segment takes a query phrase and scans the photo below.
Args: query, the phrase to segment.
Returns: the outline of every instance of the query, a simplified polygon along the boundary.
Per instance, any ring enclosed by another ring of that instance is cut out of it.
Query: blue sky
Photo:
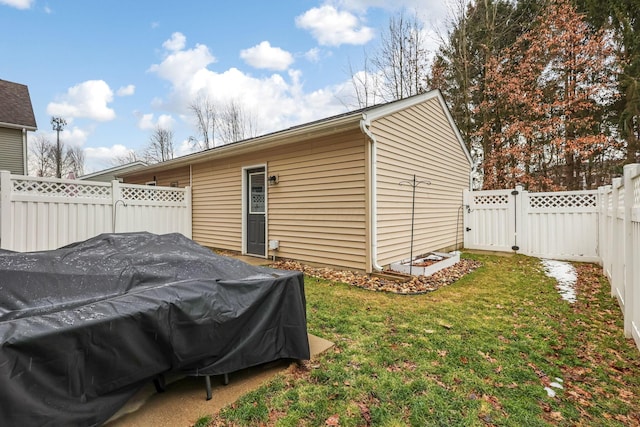
[[[355,106],[351,93],[349,63],[356,72],[362,67],[364,51],[373,51],[388,20],[402,9],[417,11],[435,46],[434,27],[440,27],[448,14],[445,2],[434,0],[335,0],[221,1],[187,0],[176,1],[120,0],[0,0],[0,79],[26,84],[29,88],[39,131],[54,140],[50,116],[62,116],[69,122],[61,137],[64,143],[84,147],[86,156],[85,173],[111,167],[113,156],[144,148],[155,125],[170,127],[174,133],[174,144],[178,155],[189,153],[188,137],[197,133],[187,105],[201,93],[219,102],[237,100],[254,115],[261,133],[270,132],[343,112]]]

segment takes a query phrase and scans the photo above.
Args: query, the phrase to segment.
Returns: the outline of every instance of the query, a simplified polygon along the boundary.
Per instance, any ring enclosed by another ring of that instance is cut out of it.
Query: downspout
[[[27,152],[28,154],[27,145],[27,132],[26,128],[22,128],[23,149],[23,175],[28,175],[28,165]]]
[[[371,255],[372,268],[377,271],[382,271],[383,267],[378,264],[377,257],[377,202],[376,179],[377,175],[376,168],[377,161],[376,156],[376,139],[372,132],[369,130],[370,122],[364,112],[363,117],[359,124],[362,131],[368,138],[371,144],[371,160],[370,175],[371,173],[370,197],[371,207],[370,205],[371,219],[370,227]]]

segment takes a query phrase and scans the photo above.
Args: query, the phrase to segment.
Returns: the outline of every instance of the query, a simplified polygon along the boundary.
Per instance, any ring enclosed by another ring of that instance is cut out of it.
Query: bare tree
[[[73,146],[66,149],[65,162],[65,168],[68,174],[70,171],[76,177],[80,176],[84,174],[85,154],[83,149],[79,146]]]
[[[216,108],[212,100],[207,95],[200,95],[189,105],[189,109],[196,119],[196,124],[198,135],[189,137],[189,140],[194,148],[200,151],[215,147]]]
[[[128,150],[125,154],[116,156],[112,159],[110,163],[114,166],[118,166],[127,164],[142,160],[142,156],[141,156],[133,150]]]
[[[248,113],[244,107],[236,100],[231,100],[224,106],[216,116],[217,126],[217,130],[220,140],[225,144],[242,140],[256,136],[258,132],[255,118],[252,114]]]
[[[34,174],[39,177],[47,177],[55,175],[55,167],[52,156],[54,147],[52,142],[46,138],[45,134],[36,134],[33,140],[29,144],[29,149],[31,156],[29,161],[30,167]]]
[[[427,51],[425,46],[424,29],[416,14],[406,18],[404,11],[390,18],[386,31],[382,33],[380,45],[372,57],[372,62],[381,76],[380,87],[385,100],[390,101],[404,98],[421,93],[425,91],[424,85],[427,77]]]
[[[376,104],[377,100],[380,96],[379,92],[380,86],[378,75],[371,68],[369,59],[365,51],[363,67],[362,71],[354,71],[352,64],[349,61],[349,71],[357,108],[364,108]]]
[[[149,139],[149,143],[144,152],[145,160],[149,163],[158,163],[173,159],[174,155],[173,140],[173,131],[169,129],[163,128],[157,125]]]

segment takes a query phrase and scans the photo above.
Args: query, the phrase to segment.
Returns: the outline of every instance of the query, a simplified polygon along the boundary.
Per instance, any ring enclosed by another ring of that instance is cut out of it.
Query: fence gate
[[[466,248],[470,249],[512,252],[517,245],[516,226],[516,198],[512,193],[517,190],[495,190],[491,191],[465,192],[464,208],[465,240],[464,244]]]
[[[517,252],[532,256],[588,262],[599,262],[599,204],[597,191],[577,191],[529,193],[518,186],[515,190],[477,191],[473,192],[465,191],[464,197],[465,247],[469,249],[509,252]]]

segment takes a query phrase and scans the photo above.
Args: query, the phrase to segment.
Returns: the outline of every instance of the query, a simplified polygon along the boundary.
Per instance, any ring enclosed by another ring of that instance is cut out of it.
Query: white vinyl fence
[[[470,192],[465,190],[464,199],[465,247],[469,249],[516,252],[532,256],[575,261],[599,262],[598,247],[598,226],[599,222],[598,191],[584,191],[541,193],[530,193],[519,187],[513,190],[478,191]]]
[[[177,188],[124,184],[114,181],[110,183],[13,175],[6,171],[0,171],[0,248],[15,251],[33,251],[54,249],[78,241],[84,240],[102,233],[144,231],[160,234],[178,232],[190,238],[192,234],[190,188]]]
[[[601,254],[603,269],[611,284],[611,293],[618,301],[624,315],[624,327],[625,335],[633,337],[640,349],[640,164],[625,165],[623,177],[614,179],[611,186],[601,188],[601,216],[603,224],[600,231],[601,247]]]
[[[469,249],[516,252],[536,257],[600,263],[611,284],[611,295],[616,297],[623,312],[625,335],[633,338],[640,349],[640,163],[624,166],[624,177],[613,179],[613,184],[593,191],[583,191],[540,193],[530,193],[518,187],[514,190],[464,192],[464,205],[465,247]]]

